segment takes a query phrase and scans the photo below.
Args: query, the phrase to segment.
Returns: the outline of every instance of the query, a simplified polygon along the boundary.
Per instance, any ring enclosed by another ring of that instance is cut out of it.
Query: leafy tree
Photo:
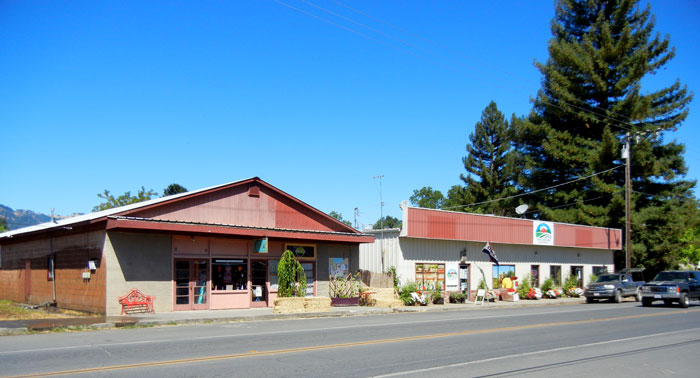
[[[352,224],[350,221],[343,219],[342,214],[339,213],[335,211],[331,211],[328,215],[340,221],[348,226],[351,226],[352,228]]]
[[[688,213],[695,182],[681,180],[687,171],[683,156],[684,147],[674,141],[666,143],[655,134],[659,130],[670,132],[679,127],[687,115],[692,95],[679,81],[658,90],[642,91],[642,82],[645,77],[663,68],[675,54],[668,36],[653,35],[654,21],[649,6],[641,10],[637,0],[559,0],[556,4],[548,61],[536,64],[543,76],[542,87],[534,101],[534,109],[526,121],[517,128],[516,149],[525,157],[522,184],[527,191],[568,183],[555,189],[538,192],[531,197],[531,208],[539,211],[538,216],[547,220],[609,227],[624,228],[624,169],[609,170],[624,163],[619,157],[621,143],[628,131],[632,134],[631,167],[634,194],[632,198],[632,222],[633,264],[662,269],[674,266],[678,261],[678,254],[683,226],[678,220]],[[615,256],[618,267],[624,259],[624,252]]]
[[[8,226],[7,228],[6,218],[2,217],[0,217],[0,232],[4,232],[9,230]]]
[[[377,230],[378,229],[382,229],[401,228],[402,226],[402,222],[397,218],[388,215],[381,218],[373,225],[373,229]]]
[[[176,194],[183,193],[187,192],[188,190],[184,187],[176,183],[172,183],[174,184],[170,184],[166,189],[165,187],[162,197],[164,197]]]
[[[306,295],[306,276],[303,268],[300,262],[296,260],[293,252],[287,249],[283,254],[278,265],[278,297],[291,297],[293,296],[302,297]]]
[[[462,158],[467,175],[461,174],[460,178],[465,184],[465,188],[460,194],[459,202],[464,205],[460,210],[472,212],[487,213],[501,215],[507,215],[513,212],[514,200],[509,200],[481,203],[487,201],[502,199],[517,194],[517,181],[516,152],[512,145],[513,134],[510,124],[499,110],[495,102],[491,101],[482,113],[480,121],[475,124],[475,132],[469,135],[469,142],[466,147],[468,155]]]
[[[680,241],[686,245],[681,250],[681,263],[694,269],[697,269],[700,264],[700,227],[697,225],[687,229]]]
[[[445,198],[442,193],[438,190],[434,190],[430,187],[425,187],[413,191],[413,195],[410,196],[409,200],[412,205],[423,208],[438,209],[442,208],[445,201]]]
[[[114,197],[107,189],[101,194],[97,196],[107,201],[94,207],[92,212],[99,211],[144,201],[149,200],[156,196],[156,192],[152,190],[146,191],[143,186],[138,192],[136,196],[131,196],[129,191],[125,192],[122,196]]]

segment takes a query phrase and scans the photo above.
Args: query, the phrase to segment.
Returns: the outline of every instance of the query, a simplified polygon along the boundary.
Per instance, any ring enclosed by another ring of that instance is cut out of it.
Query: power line
[[[498,199],[484,201],[465,205],[453,206],[454,207],[441,208],[444,210],[454,209],[458,208],[469,207],[483,204],[497,202],[514,198],[520,197],[555,188],[573,183],[579,181],[587,179],[595,176],[609,172],[624,166],[625,165],[619,165],[604,171],[597,172],[587,176],[577,178],[577,179],[562,183],[556,185],[519,194]]]

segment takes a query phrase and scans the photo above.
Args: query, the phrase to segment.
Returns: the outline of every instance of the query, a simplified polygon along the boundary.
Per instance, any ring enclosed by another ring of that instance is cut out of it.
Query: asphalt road
[[[700,305],[693,301],[688,309],[658,306],[644,308],[633,301],[620,304],[565,305],[470,311],[452,311],[349,317],[162,327],[0,337],[0,377],[15,376],[142,377],[395,377],[477,377],[504,376],[559,377],[572,374],[578,377],[622,376],[626,377],[699,376],[697,366],[700,353]]]

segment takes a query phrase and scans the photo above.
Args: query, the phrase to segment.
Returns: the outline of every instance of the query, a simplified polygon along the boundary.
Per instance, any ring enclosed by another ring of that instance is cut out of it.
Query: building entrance
[[[252,260],[251,263],[251,307],[268,307],[268,302],[267,276],[268,266],[268,261],[264,260]]]
[[[174,297],[175,301],[174,306],[174,310],[197,310],[209,308],[209,263],[208,259],[174,259],[175,294]]]

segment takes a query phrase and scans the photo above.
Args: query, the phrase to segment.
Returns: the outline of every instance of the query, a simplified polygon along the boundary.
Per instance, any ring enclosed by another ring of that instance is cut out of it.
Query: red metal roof
[[[408,207],[404,213],[402,236],[417,238],[492,242],[496,243],[534,245],[533,238],[533,220],[502,217],[487,215]],[[621,249],[621,230],[559,223],[553,223],[553,245],[557,246],[617,250]]]

